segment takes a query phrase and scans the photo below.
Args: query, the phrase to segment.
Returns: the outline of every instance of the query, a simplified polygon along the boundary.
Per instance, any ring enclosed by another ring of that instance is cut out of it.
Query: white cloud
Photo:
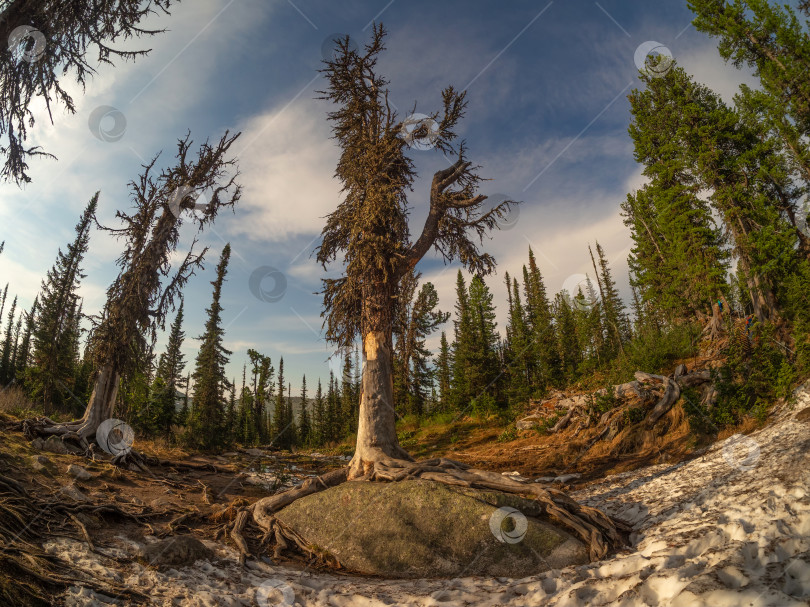
[[[329,126],[326,121],[324,103],[311,100],[312,93],[308,90],[299,100],[286,107],[274,108],[251,119],[242,129],[241,141],[249,146],[241,152],[239,161],[244,191],[238,222],[231,222],[230,230],[236,235],[244,236],[260,242],[285,240],[300,234],[316,234],[322,229],[325,216],[336,207],[340,199],[340,184],[333,176],[338,157],[338,150],[330,137]]]

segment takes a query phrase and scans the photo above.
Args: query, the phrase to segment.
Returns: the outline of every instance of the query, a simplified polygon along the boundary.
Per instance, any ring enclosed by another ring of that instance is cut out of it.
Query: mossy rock
[[[409,480],[392,483],[348,482],[298,500],[276,514],[279,521],[299,534],[312,546],[333,556],[346,568],[360,573],[402,578],[484,576],[521,578],[545,571],[589,562],[588,551],[584,543],[544,518],[540,505],[532,500],[495,491],[470,489],[421,480]],[[508,508],[516,509],[518,513],[503,517]]]

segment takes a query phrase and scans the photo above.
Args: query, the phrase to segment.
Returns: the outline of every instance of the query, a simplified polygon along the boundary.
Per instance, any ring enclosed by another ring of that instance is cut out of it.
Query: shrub
[[[715,406],[709,411],[712,421],[720,427],[739,423],[745,415],[751,415],[763,421],[775,399],[788,395],[796,376],[795,372],[784,351],[775,340],[775,328],[770,324],[755,323],[752,328],[749,343],[744,339],[732,339],[728,349],[726,363],[714,373],[715,385],[719,394]]]

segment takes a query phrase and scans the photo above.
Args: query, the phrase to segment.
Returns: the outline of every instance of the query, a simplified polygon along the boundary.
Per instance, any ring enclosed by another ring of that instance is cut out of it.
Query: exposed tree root
[[[73,585],[80,585],[110,596],[118,596],[140,602],[147,602],[150,598],[125,586],[99,580],[91,573],[75,568],[43,550],[39,545],[39,538],[46,530],[53,535],[52,529],[69,519],[77,526],[91,549],[95,549],[86,527],[75,513],[81,510],[96,512],[105,511],[133,517],[139,516],[111,506],[96,506],[92,504],[68,505],[54,499],[47,500],[34,496],[10,478],[0,475],[0,487],[8,490],[0,491],[0,598],[2,605],[51,605],[53,593]]]
[[[712,377],[709,369],[687,373],[685,365],[681,364],[675,370],[671,376],[656,375],[639,371],[635,373],[636,380],[612,387],[613,393],[618,399],[623,399],[632,394],[636,395],[642,407],[656,403],[646,416],[644,422],[648,428],[652,428],[672,407],[681,397],[683,389],[704,385],[702,403],[710,405],[717,399],[717,391],[711,383]],[[565,429],[571,422],[587,412],[582,395],[568,398],[568,408],[565,414],[549,429],[549,433],[555,433]],[[602,415],[598,425],[605,425],[604,431],[598,438],[604,436],[624,408],[617,408]],[[657,398],[651,390],[663,387],[663,394]],[[605,394],[607,390],[603,389],[594,393],[594,395]],[[585,427],[590,426],[592,422],[589,418]]]
[[[82,420],[63,423],[55,422],[46,416],[11,423],[7,425],[7,429],[20,431],[30,440],[39,437],[57,436],[64,442],[74,442],[83,450],[86,457],[94,459],[98,453],[95,447],[94,437],[97,425],[93,427],[91,433],[88,424]],[[145,455],[132,448],[128,448],[113,456],[111,462],[115,466],[139,472],[149,473],[149,466],[171,467],[180,470],[202,470],[230,474],[233,470],[208,463],[181,462],[157,458]]]
[[[543,506],[545,513],[550,519],[581,539],[589,547],[590,559],[597,560],[604,558],[611,550],[624,546],[624,542],[620,531],[629,531],[628,527],[620,521],[612,519],[597,509],[579,504],[560,491],[508,478],[498,473],[475,469],[466,464],[445,458],[439,458],[418,462],[392,458],[379,451],[373,460],[364,462],[364,468],[369,470],[364,476],[350,480],[355,481],[393,482],[419,478],[450,485],[493,490],[532,497]],[[300,498],[323,490],[349,480],[349,469],[340,469],[307,481],[299,487],[258,501],[251,507],[255,523],[276,538],[276,557],[289,546],[290,541],[300,550],[313,557],[315,551],[289,529],[284,529],[273,514]]]

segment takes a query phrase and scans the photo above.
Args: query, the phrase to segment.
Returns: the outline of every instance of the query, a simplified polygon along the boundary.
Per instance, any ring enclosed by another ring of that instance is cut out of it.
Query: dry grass
[[[188,458],[190,453],[181,447],[162,437],[149,439],[145,438],[140,438],[136,436],[136,442],[134,448],[143,453],[150,456],[162,459],[175,460],[180,460]]]
[[[33,404],[29,401],[24,392],[19,386],[11,386],[0,391],[0,412],[13,417],[20,418],[29,417],[38,413]]]

